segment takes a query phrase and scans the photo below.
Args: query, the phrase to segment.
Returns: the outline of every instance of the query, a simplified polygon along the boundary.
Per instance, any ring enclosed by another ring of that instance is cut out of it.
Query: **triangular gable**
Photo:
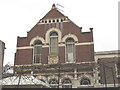
[[[57,18],[66,17],[60,12],[59,12],[55,6],[55,3],[54,5],[53,3],[52,8],[42,19],[48,19],[53,18]]]

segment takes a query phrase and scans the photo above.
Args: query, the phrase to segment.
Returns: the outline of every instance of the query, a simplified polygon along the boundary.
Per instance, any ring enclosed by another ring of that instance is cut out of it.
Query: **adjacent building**
[[[0,40],[0,66],[3,66],[4,58],[4,56],[5,44],[4,42]]]
[[[101,87],[120,87],[120,51],[118,50],[115,50],[113,51],[96,52],[95,55],[95,60],[97,63],[97,72],[96,72],[98,75],[99,83]]]
[[[0,40],[0,88],[1,90],[1,85],[2,73],[3,68],[4,56],[5,43],[4,42]]]

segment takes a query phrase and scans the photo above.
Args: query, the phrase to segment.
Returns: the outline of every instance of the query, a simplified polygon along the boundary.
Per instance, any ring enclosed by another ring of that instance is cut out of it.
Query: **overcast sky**
[[[14,53],[16,52],[17,36],[24,37],[28,36],[27,35],[27,31],[30,31],[33,26],[45,15],[46,15],[51,8],[53,3],[58,4],[59,4],[65,7],[63,8],[57,5],[57,9],[58,8],[64,11],[65,12],[60,11],[66,16],[68,16],[68,18],[78,25],[78,26],[83,27],[82,31],[89,31],[89,28],[93,28],[94,40],[94,45],[95,51],[104,51],[117,50],[118,48],[118,1],[120,0],[1,0],[0,3],[0,40],[2,40],[6,45],[5,55],[4,60],[4,64],[8,63],[9,62],[13,64],[14,62]]]

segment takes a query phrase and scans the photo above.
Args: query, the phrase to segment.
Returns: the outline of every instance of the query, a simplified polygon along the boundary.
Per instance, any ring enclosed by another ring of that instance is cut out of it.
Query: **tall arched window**
[[[58,33],[54,32],[51,32],[50,35],[50,55],[58,55]]]
[[[80,85],[90,85],[91,83],[89,79],[87,78],[83,78],[82,80],[81,78]]]
[[[51,88],[57,88],[58,87],[58,83],[56,79],[51,79],[49,83]]]
[[[66,41],[66,61],[69,62],[74,62],[75,60],[75,46],[74,39],[72,38],[68,38]]]
[[[41,59],[42,49],[42,42],[40,40],[36,40],[34,43],[34,63],[41,63]]]
[[[68,78],[67,78],[63,80],[62,83],[62,88],[72,88],[72,83],[70,79]]]

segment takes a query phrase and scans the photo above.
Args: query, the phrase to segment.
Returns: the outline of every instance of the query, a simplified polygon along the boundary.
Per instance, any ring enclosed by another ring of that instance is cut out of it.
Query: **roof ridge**
[[[62,17],[67,17],[62,13],[56,8],[55,4],[53,4],[51,9],[42,19],[57,18]]]

